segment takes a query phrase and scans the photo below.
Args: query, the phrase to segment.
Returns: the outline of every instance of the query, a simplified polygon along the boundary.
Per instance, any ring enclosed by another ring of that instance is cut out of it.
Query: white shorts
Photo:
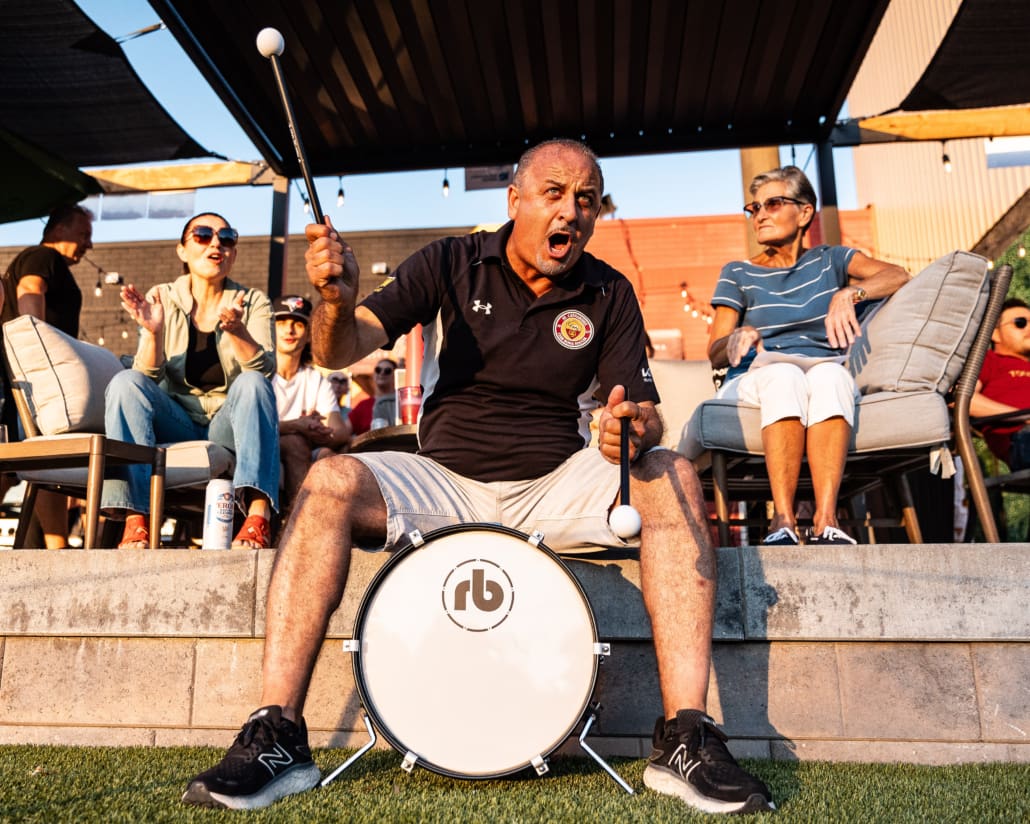
[[[799,418],[802,425],[806,427],[834,417],[843,417],[850,426],[854,426],[854,409],[860,395],[852,376],[842,364],[823,362],[805,371],[790,363],[772,363],[749,371],[723,385],[717,394],[717,398],[736,401],[760,407],[762,428],[785,418]]]
[[[416,528],[424,534],[434,529],[461,523],[485,523],[500,524],[527,534],[539,531],[546,546],[554,552],[573,554],[603,551],[610,548],[639,547],[639,538],[624,540],[614,535],[608,524],[608,514],[619,493],[619,466],[605,460],[597,448],[583,448],[551,472],[537,479],[508,482],[479,482],[454,473],[431,459],[410,453],[392,452],[353,453],[348,456],[364,463],[376,478],[387,509],[386,547],[394,547],[404,542],[406,535]]]

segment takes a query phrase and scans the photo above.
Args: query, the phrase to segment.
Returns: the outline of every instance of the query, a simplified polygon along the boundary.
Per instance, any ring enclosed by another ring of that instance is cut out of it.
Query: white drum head
[[[593,690],[597,661],[594,649],[596,634],[591,610],[574,576],[546,549],[533,547],[521,533],[495,526],[473,525],[433,531],[421,548],[402,550],[372,582],[357,616],[354,636],[362,642],[354,663],[356,680],[365,708],[382,733],[398,751],[416,753],[419,764],[442,774],[485,779],[510,774],[528,766],[537,756],[545,757],[565,740],[582,717]]]

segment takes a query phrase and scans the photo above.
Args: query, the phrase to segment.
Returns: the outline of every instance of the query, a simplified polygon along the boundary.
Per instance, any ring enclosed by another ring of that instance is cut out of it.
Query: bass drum
[[[545,758],[563,743],[583,717],[592,695],[597,672],[598,648],[594,617],[582,588],[556,555],[536,540],[514,530],[492,524],[467,524],[434,530],[398,551],[373,579],[355,618],[354,677],[365,711],[390,744],[405,756],[406,769],[414,762],[447,776],[478,779],[502,777],[531,766],[546,772]]]

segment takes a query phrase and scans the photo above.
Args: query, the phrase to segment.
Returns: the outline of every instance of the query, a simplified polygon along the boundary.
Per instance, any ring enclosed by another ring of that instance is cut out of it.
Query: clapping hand
[[[123,307],[134,321],[137,326],[156,336],[163,329],[164,311],[157,289],[151,291],[150,296],[145,296],[132,284],[127,284],[120,290],[120,297]]]
[[[219,311],[219,326],[225,332],[231,335],[239,335],[244,328],[244,325],[242,321],[245,293],[240,291],[231,305]]]

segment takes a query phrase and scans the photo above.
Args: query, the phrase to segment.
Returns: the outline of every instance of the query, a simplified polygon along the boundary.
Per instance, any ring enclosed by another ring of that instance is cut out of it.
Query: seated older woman
[[[751,260],[730,262],[723,268],[712,300],[715,310],[708,353],[715,368],[730,367],[718,396],[761,407],[762,438],[774,509],[766,545],[795,545],[799,543],[794,500],[803,459],[806,453],[813,483],[815,510],[807,544],[852,544],[856,542],[838,527],[837,502],[853,424],[857,389],[843,362],[846,349],[861,333],[855,304],[891,295],[910,278],[905,269],[869,257],[851,247],[805,246],[805,235],[816,213],[816,196],[811,184],[800,168],[788,166],[757,175],[748,187],[753,201],[744,207],[762,251]]]
[[[106,431],[109,437],[147,445],[207,438],[224,446],[236,455],[234,482],[238,502],[248,514],[232,546],[262,548],[271,544],[270,517],[278,507],[279,463],[278,414],[270,378],[275,372],[272,316],[268,296],[228,279],[237,255],[238,234],[220,214],[202,213],[188,220],[176,249],[185,273],[172,282],[155,285],[145,297],[131,283],[121,290],[122,305],[139,327],[139,342],[132,369],[116,375],[106,392]],[[122,510],[127,517],[120,547],[147,547],[148,467],[121,467],[118,477],[105,481],[101,504],[106,512]]]

